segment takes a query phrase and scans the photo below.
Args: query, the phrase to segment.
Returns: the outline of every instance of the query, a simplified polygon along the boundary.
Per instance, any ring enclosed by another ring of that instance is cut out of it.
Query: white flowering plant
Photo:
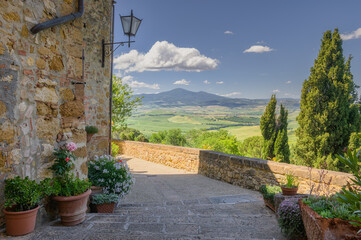
[[[103,192],[106,194],[114,193],[120,196],[120,198],[126,195],[130,190],[132,184],[134,184],[135,180],[130,172],[129,168],[126,162],[119,157],[115,158],[109,155],[104,155],[99,157],[97,156],[92,160],[88,164],[88,177],[90,181],[94,186],[98,186],[103,187]]]

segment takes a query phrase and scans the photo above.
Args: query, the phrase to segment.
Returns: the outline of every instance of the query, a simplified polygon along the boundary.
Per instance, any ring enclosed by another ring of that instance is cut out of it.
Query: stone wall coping
[[[150,147],[154,149],[164,150],[168,151],[181,152],[186,152],[195,154],[199,154],[200,151],[202,151],[202,149],[193,148],[187,147],[177,146],[161,144],[144,142],[132,141],[128,140],[112,139],[112,141],[116,141],[138,145]]]

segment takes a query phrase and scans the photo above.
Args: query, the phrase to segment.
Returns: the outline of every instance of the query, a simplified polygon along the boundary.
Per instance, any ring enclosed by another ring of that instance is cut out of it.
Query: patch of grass
[[[175,123],[179,123],[194,124],[201,124],[200,122],[195,120],[190,117],[186,116],[180,116],[176,115],[178,116],[174,116],[168,119],[169,122]]]

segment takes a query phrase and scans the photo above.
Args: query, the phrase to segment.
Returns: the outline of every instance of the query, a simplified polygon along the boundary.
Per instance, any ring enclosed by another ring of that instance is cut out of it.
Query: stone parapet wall
[[[323,170],[307,168],[307,167],[275,162],[261,159],[251,158],[227,154],[206,150],[165,145],[128,141],[113,140],[120,148],[121,154],[127,155],[158,163],[175,168],[183,169],[201,174],[210,178],[219,180],[247,188],[257,190],[263,184],[269,184],[280,185],[285,179],[286,175],[291,173],[296,177],[299,182],[299,193],[309,193],[313,185],[315,190],[319,185],[321,194],[334,193],[340,190],[347,182],[352,175],[345,173],[332,171],[328,171],[323,180],[330,183],[328,190],[325,184],[319,184],[321,175],[325,173]]]
[[[198,172],[199,166],[199,155],[201,150],[199,149],[190,148],[173,146],[158,144],[130,141],[112,140],[112,142],[118,145],[122,154],[161,164],[171,167],[179,169],[183,169],[192,172]]]

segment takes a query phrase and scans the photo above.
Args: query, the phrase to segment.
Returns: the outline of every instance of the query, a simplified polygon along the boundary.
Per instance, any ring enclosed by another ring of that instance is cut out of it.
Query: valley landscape
[[[228,131],[239,140],[243,140],[249,137],[262,135],[259,127],[260,119],[269,100],[270,99],[256,99],[230,98],[204,92],[194,92],[179,88],[170,91],[154,94],[148,94],[136,95],[136,97],[143,97],[142,104],[132,116],[127,121],[128,127],[136,129],[142,132],[148,137],[153,133],[160,131],[178,128],[184,133],[192,129],[204,129],[208,131],[223,129]],[[298,127],[296,119],[299,112],[299,99],[282,99],[278,99],[278,105],[283,104],[289,112],[288,121],[288,128],[289,144],[295,144],[295,129]]]

